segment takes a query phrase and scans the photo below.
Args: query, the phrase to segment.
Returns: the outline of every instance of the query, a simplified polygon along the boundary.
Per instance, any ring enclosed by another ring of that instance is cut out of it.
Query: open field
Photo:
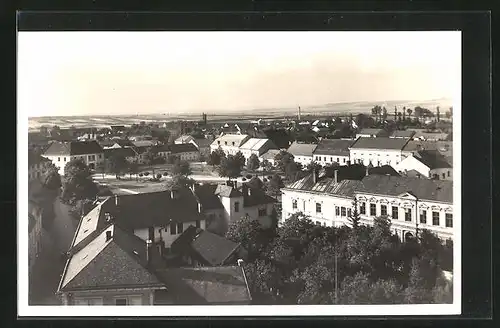
[[[169,113],[126,115],[103,115],[81,116],[59,116],[29,117],[29,130],[37,130],[41,125],[50,126],[57,125],[61,127],[100,127],[112,125],[130,125],[141,121],[159,123],[180,120],[201,120],[202,116],[200,111],[191,113]],[[413,101],[406,100],[396,101],[372,101],[335,103],[313,106],[301,106],[301,113],[304,115],[345,115],[363,113],[369,113],[371,108],[375,105],[384,105],[390,113],[396,105],[399,108],[420,106],[433,109],[437,106],[446,109],[453,105],[451,99],[444,98],[435,100]],[[259,118],[268,119],[278,119],[286,117],[295,116],[297,112],[297,108],[287,108],[273,108],[229,111],[206,111],[208,120],[212,122],[245,121]]]

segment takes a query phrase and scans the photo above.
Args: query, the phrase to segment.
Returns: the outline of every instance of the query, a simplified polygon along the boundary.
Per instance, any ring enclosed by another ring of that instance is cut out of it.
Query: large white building
[[[402,174],[406,174],[411,171],[415,171],[420,176],[424,178],[429,178],[441,180],[453,180],[453,168],[443,155],[436,150],[423,150],[411,154],[400,162],[395,168],[399,172]]]
[[[250,138],[239,148],[246,160],[253,154],[254,154],[258,157],[265,153],[270,149],[277,149],[277,147],[270,139],[260,138]]]
[[[104,153],[102,147],[95,141],[72,141],[68,142],[53,142],[44,153],[43,156],[49,159],[59,170],[59,174],[64,175],[64,168],[67,163],[74,159],[82,159],[87,166],[92,170],[96,168],[98,164],[104,161]]]
[[[244,134],[224,134],[214,140],[210,146],[210,151],[212,152],[220,148],[223,150],[226,155],[235,155],[239,151],[241,146],[251,137]]]
[[[294,161],[301,164],[305,167],[313,161],[313,154],[317,146],[317,144],[311,144],[305,143],[293,142],[287,150],[287,152],[293,155],[294,157]]]
[[[322,139],[318,144],[313,153],[313,160],[318,163],[324,166],[330,164],[336,163],[340,165],[348,165],[350,162],[350,154],[349,147],[356,141],[349,139]]]
[[[389,165],[396,167],[404,158],[403,150],[410,139],[382,137],[373,138],[363,137],[359,137],[350,147],[350,159],[352,164],[362,164],[366,166],[370,165],[375,166]]]
[[[401,240],[415,236],[418,229],[426,229],[436,234],[442,239],[453,239],[453,211],[452,182],[413,178],[381,175],[369,175],[360,180],[345,180],[339,181],[335,178],[316,178],[313,174],[293,183],[282,189],[282,220],[287,219],[291,214],[301,212],[309,217],[318,224],[334,226],[350,225],[349,217],[356,197],[362,224],[372,224],[374,217],[383,216],[390,218],[392,231],[399,236]]]

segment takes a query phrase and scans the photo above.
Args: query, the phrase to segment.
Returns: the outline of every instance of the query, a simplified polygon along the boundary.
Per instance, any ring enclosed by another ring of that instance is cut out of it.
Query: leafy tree
[[[220,165],[218,167],[218,172],[221,177],[236,178],[242,175],[241,174],[241,173],[243,165],[240,159],[235,156],[231,155],[227,155],[229,156],[222,158]]]
[[[411,117],[413,110],[410,108],[407,109],[408,117],[411,121]]]
[[[283,172],[285,172],[285,168],[291,163],[294,163],[294,156],[291,154],[283,150],[281,150],[275,157],[275,162],[278,168]]]
[[[311,173],[318,173],[319,171],[322,167],[320,164],[314,161],[311,161],[306,167],[306,172]]]
[[[254,299],[259,301],[259,303],[268,304],[274,304],[279,303],[281,299],[280,294],[280,289],[283,285],[281,276],[277,268],[271,262],[264,259],[258,259],[255,261],[244,265],[245,273],[248,283],[249,288]]]
[[[371,282],[367,274],[357,273],[356,275],[347,277],[342,281],[339,291],[338,304],[348,304],[352,305],[371,304],[400,304],[403,298],[402,287],[394,280],[378,280],[374,282]],[[335,303],[334,297],[333,297],[333,303]],[[334,296],[333,292],[330,296]]]
[[[42,177],[42,181],[44,186],[48,189],[53,190],[59,189],[62,185],[61,181],[61,177],[58,172],[58,168],[51,162],[49,163],[48,163],[46,167],[45,172]]]
[[[387,110],[384,106],[382,109],[382,113],[381,115],[383,116],[381,116],[383,120],[386,120],[387,118],[387,114],[388,116],[387,111]]]
[[[359,224],[361,219],[360,214],[358,210],[359,205],[356,197],[353,197],[352,208],[349,216],[349,220],[352,226],[352,230],[353,229],[355,233],[359,227]]]
[[[436,109],[436,114],[437,122],[441,121],[440,120],[440,108],[438,105]]]
[[[301,163],[293,162],[294,161],[290,162],[285,166],[284,171],[285,175],[289,180],[294,181],[298,173],[302,171],[302,168],[300,164]]]
[[[125,157],[121,154],[116,154],[116,153],[111,156],[110,156],[106,162],[108,166],[107,171],[116,175],[114,176],[118,179],[120,174],[126,172],[127,170],[128,163]]]
[[[94,199],[98,193],[98,189],[91,177],[91,172],[89,168],[82,159],[73,159],[66,164],[63,182],[63,191],[61,197],[62,201],[72,204],[76,201],[87,199]]]
[[[398,117],[397,105],[396,107],[395,105],[394,110],[394,121],[396,121]]]
[[[284,184],[282,179],[280,175],[276,174],[274,174],[268,183],[268,190],[271,194],[272,195],[276,197],[280,194],[280,190],[284,187]]]
[[[144,160],[146,165],[150,167],[152,170],[153,175],[155,174],[153,164],[155,164],[157,160],[158,156],[158,153],[156,148],[154,147],[148,147],[144,155]]]
[[[207,163],[208,165],[217,166],[221,164],[222,159],[226,157],[226,155],[220,146],[218,149],[210,153],[207,159]]]
[[[260,165],[260,162],[258,156],[255,154],[253,154],[248,158],[247,163],[247,169],[251,171],[254,171],[258,169]]]
[[[234,156],[235,159],[239,164],[242,169],[245,166],[246,162],[244,155],[240,152],[242,151],[238,151]]]
[[[108,161],[108,159],[104,159],[104,160],[97,163],[96,168],[96,172],[100,172],[102,175],[103,180],[105,176],[105,174],[107,171],[107,167],[109,166]]]
[[[177,159],[174,164],[172,168],[172,175],[175,176],[179,175],[187,177],[191,175],[192,175],[192,170],[188,161],[182,161],[179,159]]]
[[[167,190],[180,189],[188,187],[193,185],[195,182],[194,180],[186,176],[182,175],[175,175],[170,179],[166,180],[165,185],[165,186]]]
[[[427,288],[426,284],[426,280],[423,271],[425,270],[421,265],[425,265],[423,261],[417,258],[414,258],[411,269],[408,286],[404,292],[404,299],[405,303],[414,304],[430,304],[432,301],[432,292]]]
[[[127,166],[128,173],[130,174],[130,177],[132,177],[132,175],[136,175],[136,180],[138,180],[139,164],[136,159],[134,159],[128,161]]]
[[[245,216],[238,220],[230,222],[225,237],[230,240],[241,244],[248,252],[249,259],[253,259],[258,257],[262,249],[266,246],[267,236],[264,231],[258,220],[255,220],[248,216]]]

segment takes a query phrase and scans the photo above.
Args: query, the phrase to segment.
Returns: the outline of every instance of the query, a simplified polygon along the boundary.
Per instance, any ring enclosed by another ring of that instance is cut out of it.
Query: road
[[[42,250],[34,265],[33,274],[30,284],[30,304],[37,305],[57,305],[61,303],[54,294],[57,290],[61,275],[64,268],[65,262],[60,255],[68,250],[71,243],[78,224],[78,220],[76,220],[69,215],[67,206],[62,204],[57,197],[54,203],[54,207],[55,217],[52,225],[49,230],[44,231],[44,237],[42,240]]]

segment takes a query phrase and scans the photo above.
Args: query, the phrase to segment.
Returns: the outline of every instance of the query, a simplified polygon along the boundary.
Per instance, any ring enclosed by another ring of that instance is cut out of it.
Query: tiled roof
[[[132,148],[112,148],[110,149],[104,149],[104,154],[105,158],[108,158],[115,155],[127,157],[133,157],[137,155],[137,152]]]
[[[198,148],[194,145],[190,143],[185,143],[187,144],[175,144],[169,145],[169,148],[172,154],[176,154],[188,152],[197,152],[198,150]]]
[[[276,155],[280,153],[280,150],[276,149],[269,149],[268,151],[260,156],[263,160],[274,160]]]
[[[243,195],[244,199],[243,207],[249,207],[268,204],[273,204],[277,200],[269,196],[261,189],[251,187],[245,182],[239,189]]]
[[[222,209],[223,206],[219,198],[216,194],[216,190],[218,189],[218,186],[214,184],[205,184],[203,185],[199,185],[195,186],[195,194],[199,201],[202,206],[203,210]]]
[[[425,130],[421,129],[416,129],[412,131],[414,131],[416,132],[413,138],[421,138],[425,140],[446,140],[447,136],[448,138],[448,133],[432,132],[425,132]]]
[[[386,132],[383,129],[367,128],[363,129],[357,134],[364,135],[375,135],[377,136],[382,135]]]
[[[349,147],[356,141],[354,140],[332,139],[322,139],[318,144],[317,148],[315,149],[313,154],[324,155],[330,155],[349,156]]]
[[[54,156],[61,155],[65,156],[72,155],[79,155],[100,153],[104,152],[99,144],[95,141],[72,141],[68,142],[53,142],[49,148],[45,151],[44,155],[49,156]]]
[[[172,291],[176,298],[174,302],[181,305],[200,304],[247,304],[251,302],[251,297],[243,268],[238,266],[210,267],[187,268],[171,269],[162,271],[161,275],[167,283],[167,287]]]
[[[399,138],[391,138],[385,137],[379,138],[375,138],[359,137],[354,143],[351,147],[351,149],[377,149],[398,150],[402,150],[405,146],[408,143],[409,139]]]
[[[295,142],[290,145],[290,146],[287,151],[289,153],[295,156],[312,156],[315,149],[316,149],[317,145],[315,144],[299,143]]]
[[[448,203],[453,203],[453,185],[452,181],[423,179],[406,177],[399,177],[380,175],[370,175],[363,178],[363,189],[358,191],[361,192],[382,195],[398,196],[406,192],[410,192],[415,195],[418,199],[423,200],[436,201]]]
[[[279,148],[288,148],[290,144],[290,137],[287,132],[283,129],[279,129],[275,130],[273,129],[269,129],[271,130],[267,130],[263,131],[268,139],[272,140],[275,145]]]
[[[175,240],[171,247],[172,251],[176,253],[194,252],[197,259],[201,260],[208,265],[214,266],[223,265],[225,260],[235,252],[239,246],[239,244],[213,233],[191,226],[183,232],[184,233]]]
[[[253,138],[249,138],[241,147],[240,145],[240,149],[245,150],[258,150],[263,146],[269,141],[269,139]]]
[[[422,151],[418,151],[414,156],[415,158],[431,169],[446,168],[451,168],[450,164],[444,156],[436,150],[426,150]]]
[[[194,143],[200,148],[205,148],[210,147],[210,144],[214,141],[207,139],[203,138],[198,138],[194,140]]]
[[[398,138],[412,138],[415,133],[415,131],[409,130],[395,130],[391,135],[391,137]]]
[[[225,134],[225,135],[218,137],[211,145],[217,146],[219,145],[219,141],[221,146],[225,146],[226,141],[228,146],[232,146],[232,142],[234,142],[237,147],[241,146],[241,145],[249,136],[245,134],[240,134],[242,135],[236,134]]]
[[[343,180],[337,183],[336,184],[333,178],[323,178],[314,183],[312,174],[311,174],[285,187],[288,189],[294,189],[299,190],[310,191],[335,195],[342,197],[350,198],[354,196],[354,191],[362,187],[362,182],[358,180]]]
[[[157,144],[154,141],[150,140],[141,140],[137,141],[133,141],[133,145],[136,147],[140,148],[149,147],[155,146]]]
[[[235,188],[233,187],[221,184],[219,184],[216,189],[215,192],[215,194],[220,196],[223,197],[241,197],[242,195],[242,193]]]
[[[189,142],[194,140],[194,138],[192,136],[188,135],[185,135],[181,136],[174,141],[176,142],[189,143]]]
[[[103,231],[83,248],[71,256],[68,261],[62,277],[59,290],[66,291],[84,289],[145,287],[154,286],[163,287],[164,283],[155,275],[155,271],[162,268],[162,264],[153,246],[152,250],[153,262],[149,267],[146,258],[146,243],[138,237],[121,229],[115,225],[111,225]],[[106,231],[111,231],[113,237],[108,241],[106,241]]]

